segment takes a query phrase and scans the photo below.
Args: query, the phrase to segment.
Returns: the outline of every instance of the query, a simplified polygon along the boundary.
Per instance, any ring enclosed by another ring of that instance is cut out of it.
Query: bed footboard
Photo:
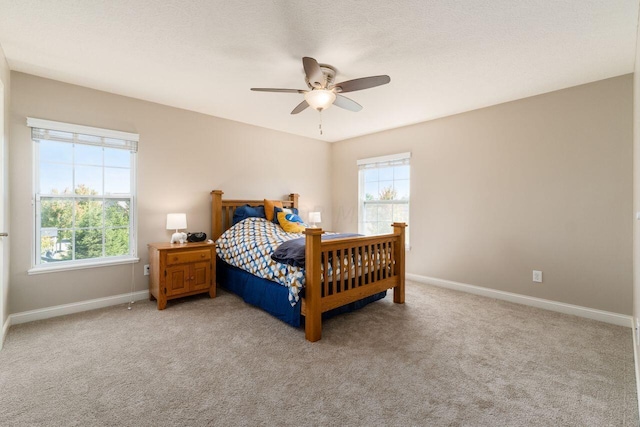
[[[306,259],[305,296],[302,300],[301,312],[305,317],[305,335],[307,340],[314,342],[321,338],[322,322],[322,313],[388,289],[394,288],[394,303],[404,303],[405,283],[405,223],[393,223],[393,234],[375,236],[328,240],[322,241],[321,236],[324,232],[319,228],[307,228],[305,232],[306,236]]]

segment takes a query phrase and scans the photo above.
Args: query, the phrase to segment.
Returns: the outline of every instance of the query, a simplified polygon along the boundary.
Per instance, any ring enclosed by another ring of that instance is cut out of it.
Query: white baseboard
[[[16,313],[10,315],[7,323],[13,325],[65,315],[116,305],[127,303],[131,301],[137,301],[149,298],[149,293],[146,289],[145,291],[140,291],[112,296],[73,303],[39,309]]]
[[[591,319],[626,327],[633,327],[633,318],[631,316],[605,311],[574,305],[508,292],[483,287],[441,279],[406,273],[406,279],[435,286],[451,289],[464,292],[488,297],[563,313]]]

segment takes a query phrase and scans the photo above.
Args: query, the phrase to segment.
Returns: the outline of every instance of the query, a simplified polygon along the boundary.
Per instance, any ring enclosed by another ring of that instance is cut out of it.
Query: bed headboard
[[[212,209],[211,213],[212,217],[212,239],[215,241],[225,231],[232,226],[232,220],[236,208],[248,204],[254,206],[264,205],[264,200],[222,200],[223,191],[219,190],[215,190],[211,192],[212,198]],[[299,195],[296,193],[291,193],[288,200],[282,200],[283,206],[289,208],[298,208],[298,199]]]

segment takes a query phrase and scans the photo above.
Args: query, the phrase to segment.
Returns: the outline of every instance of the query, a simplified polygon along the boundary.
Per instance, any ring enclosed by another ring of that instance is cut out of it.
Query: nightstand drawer
[[[167,266],[171,265],[187,263],[195,262],[200,261],[207,261],[211,259],[211,250],[195,250],[192,251],[169,252],[167,255]]]

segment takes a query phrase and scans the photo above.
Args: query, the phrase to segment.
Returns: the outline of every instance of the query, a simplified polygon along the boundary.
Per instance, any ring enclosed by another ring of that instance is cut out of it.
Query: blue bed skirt
[[[295,327],[300,327],[303,322],[303,318],[300,311],[301,301],[292,307],[289,302],[287,288],[274,282],[260,278],[218,259],[216,267],[217,282],[226,289],[242,297],[244,301],[260,308],[281,320]],[[334,309],[323,314],[323,319],[339,314],[359,309],[370,303],[386,297],[386,290],[353,303]]]

